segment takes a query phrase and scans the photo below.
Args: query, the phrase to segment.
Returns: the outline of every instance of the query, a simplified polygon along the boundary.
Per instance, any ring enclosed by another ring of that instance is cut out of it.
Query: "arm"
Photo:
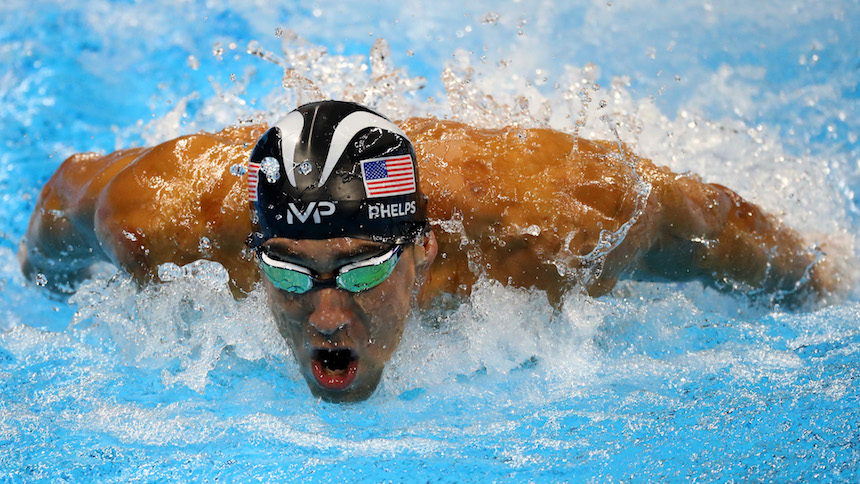
[[[93,154],[75,155],[64,162],[43,189],[19,252],[23,271],[30,279],[42,273],[53,291],[67,292],[88,276],[90,266],[99,261],[111,262],[127,271],[140,282],[157,279],[156,268],[167,261],[181,265],[203,258],[220,262],[230,272],[231,286],[237,294],[248,291],[257,279],[254,264],[245,258],[243,249],[250,227],[244,178],[228,173],[231,164],[245,161],[251,146],[265,127],[255,126],[244,128],[229,128],[217,134],[202,133],[171,140],[154,147],[119,151],[103,157]],[[210,244],[200,243],[205,236]]]
[[[659,213],[655,235],[649,248],[642,255],[636,268],[638,277],[653,276],[676,280],[700,280],[721,289],[744,291],[754,295],[771,294],[774,302],[796,305],[810,297],[819,298],[826,296],[836,289],[837,280],[830,262],[820,249],[806,244],[798,234],[731,190],[721,185],[704,183],[697,177],[676,174],[644,161],[640,166],[642,173],[652,184],[652,202]]]
[[[93,153],[76,154],[64,161],[44,187],[38,199],[25,236],[21,243],[18,256],[25,277],[32,282],[38,278],[53,292],[71,292],[77,284],[88,276],[90,267],[96,262],[109,260],[94,232],[94,218],[96,203],[106,184],[119,172],[131,163],[143,150],[139,149],[119,151],[103,157]]]
[[[617,143],[582,140],[553,130],[509,128],[498,130],[476,129],[456,122],[413,118],[402,125],[414,142],[421,165],[421,185],[430,198],[430,216],[438,221],[436,228],[440,256],[433,266],[427,292],[467,292],[480,273],[513,286],[543,288],[554,301],[571,285],[580,285],[594,297],[609,292],[621,276],[632,273],[638,279],[699,280],[722,289],[769,293],[788,303],[802,302],[805,296],[823,297],[833,290],[838,281],[828,260],[824,260],[795,233],[725,187],[704,183],[695,177],[679,175],[628,152],[619,157]],[[644,201],[638,181],[641,177],[652,189]],[[607,241],[603,234],[619,234],[608,239],[611,248],[601,248]]]

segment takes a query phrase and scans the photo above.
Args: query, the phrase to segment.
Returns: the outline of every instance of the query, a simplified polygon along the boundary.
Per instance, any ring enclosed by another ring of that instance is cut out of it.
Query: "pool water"
[[[0,7],[0,191],[0,481],[103,482],[154,481],[356,481],[360,482],[857,481],[860,468],[860,297],[852,286],[834,303],[795,313],[693,284],[622,283],[612,294],[595,300],[572,292],[556,310],[542,293],[481,280],[463,304],[416,313],[377,393],[367,402],[339,406],[313,399],[275,328],[260,289],[241,302],[230,297],[222,267],[204,261],[164,271],[166,283],[141,289],[108,265],[68,299],[52,297],[20,273],[14,256],[41,187],[65,157],[77,151],[108,151],[247,120],[273,120],[318,95],[362,101],[396,118],[430,114],[484,125],[549,126],[591,138],[620,139],[657,162],[733,188],[844,259],[846,276],[855,275],[860,179],[859,6],[856,1],[700,1],[438,2],[432,10],[420,2],[314,2],[208,1],[5,0]]]

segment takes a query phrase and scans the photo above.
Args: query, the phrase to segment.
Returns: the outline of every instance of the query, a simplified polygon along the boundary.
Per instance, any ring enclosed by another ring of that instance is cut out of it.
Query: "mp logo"
[[[299,209],[293,202],[288,203],[287,223],[292,225],[297,217],[299,223],[305,223],[308,219],[312,218],[314,223],[318,224],[321,223],[321,217],[334,214],[336,207],[334,203],[327,201],[311,201],[304,210]]]

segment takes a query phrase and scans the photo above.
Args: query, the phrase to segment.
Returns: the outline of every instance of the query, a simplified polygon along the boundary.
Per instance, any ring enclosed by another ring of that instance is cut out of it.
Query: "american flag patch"
[[[256,202],[258,198],[257,193],[258,177],[261,165],[259,163],[249,162],[248,165],[247,177],[248,185],[248,191],[249,201]]]
[[[416,189],[415,173],[411,156],[407,154],[390,157],[380,158],[362,161],[361,164],[364,184],[368,198],[384,197],[414,193]]]

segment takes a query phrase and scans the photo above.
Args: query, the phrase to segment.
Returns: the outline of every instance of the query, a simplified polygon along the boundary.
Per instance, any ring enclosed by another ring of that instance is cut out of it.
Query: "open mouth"
[[[312,352],[312,357],[311,366],[314,377],[321,387],[328,390],[344,390],[351,384],[355,377],[358,365],[358,358],[354,351],[350,349],[317,349]]]

